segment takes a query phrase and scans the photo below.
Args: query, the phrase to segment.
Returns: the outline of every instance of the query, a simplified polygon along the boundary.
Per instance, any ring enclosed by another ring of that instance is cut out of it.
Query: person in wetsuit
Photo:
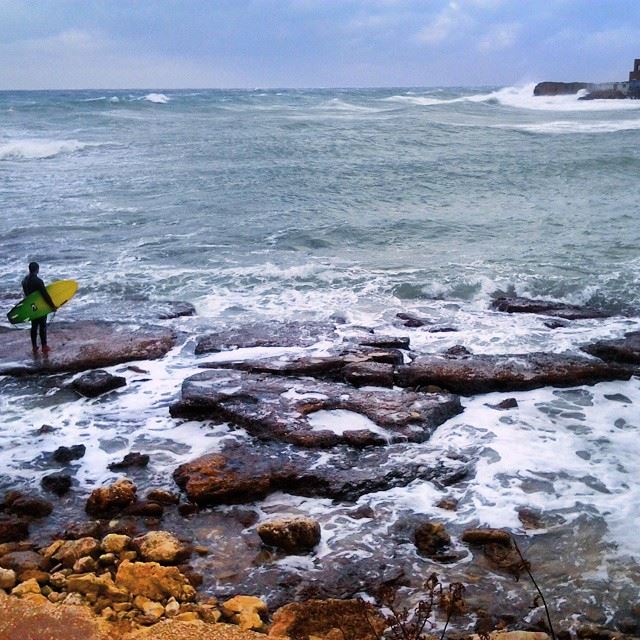
[[[53,302],[46,289],[43,280],[38,277],[39,270],[39,266],[37,262],[31,262],[29,265],[29,273],[22,281],[22,286],[25,296],[27,296],[36,291],[40,293],[47,304],[56,312],[57,308]],[[47,344],[47,318],[45,316],[31,321],[31,340],[34,353],[38,352],[37,337],[39,332],[42,350],[45,355],[49,353],[49,348]]]

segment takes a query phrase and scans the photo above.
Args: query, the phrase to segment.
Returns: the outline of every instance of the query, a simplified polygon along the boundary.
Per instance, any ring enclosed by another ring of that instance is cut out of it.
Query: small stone
[[[46,559],[36,552],[31,550],[25,551],[16,551],[5,554],[0,559],[0,566],[6,569],[13,569],[19,575],[26,571],[34,569],[39,570],[45,569],[47,564]]]
[[[145,615],[153,618],[157,620],[163,616],[165,612],[165,608],[160,603],[140,595],[139,595],[134,598],[133,604]]]
[[[36,434],[39,435],[44,435],[52,433],[58,430],[58,428],[51,426],[53,425],[43,424],[36,430]]]
[[[190,550],[175,537],[171,533],[164,531],[154,531],[137,538],[133,541],[137,548],[140,556],[144,561],[158,562],[162,564],[172,564],[180,561],[189,556]]]
[[[191,621],[195,621],[200,619],[197,613],[193,612],[186,612],[176,615],[174,619],[176,620],[188,622]]]
[[[436,507],[451,511],[456,511],[458,506],[458,500],[451,498],[443,498],[436,503]]]
[[[433,558],[450,545],[451,539],[443,524],[426,522],[419,525],[415,531],[414,536],[415,544],[420,554]]]
[[[48,594],[47,598],[50,602],[55,603],[62,601],[66,596],[67,595],[63,593],[59,593],[55,591],[52,591],[52,592]]]
[[[179,495],[174,493],[167,490],[157,489],[153,489],[148,492],[146,496],[146,500],[156,502],[160,504],[167,505],[179,504]]]
[[[148,464],[150,459],[149,455],[136,452],[132,452],[125,455],[123,459],[120,462],[108,464],[108,468],[113,471],[134,467],[145,468]]]
[[[23,582],[33,579],[37,581],[41,585],[46,585],[49,581],[50,576],[47,572],[42,570],[36,569],[29,569],[20,573],[19,572],[18,581]]]
[[[50,573],[49,582],[55,589],[61,590],[66,587],[67,579],[66,575],[59,571],[51,574]]]
[[[87,537],[94,538],[100,538],[102,526],[100,521],[86,521],[84,522],[79,522],[73,523],[66,527],[65,529],[63,538],[67,540],[76,540]]]
[[[126,535],[112,533],[107,535],[102,539],[101,546],[102,550],[106,553],[119,553],[125,550],[131,541],[130,537]]]
[[[85,604],[81,594],[73,592],[75,593],[70,593],[62,600],[62,604],[75,606],[80,606]]]
[[[110,621],[116,619],[116,613],[113,608],[112,608],[108,606],[108,607],[103,608],[100,613],[101,617],[105,618],[105,619]]]
[[[74,380],[70,386],[82,396],[92,398],[126,385],[126,378],[119,376],[115,376],[104,370],[99,369],[83,374]]]
[[[95,572],[97,568],[97,563],[92,557],[88,556],[84,556],[76,561],[73,566],[74,573],[84,573]]]
[[[268,610],[266,604],[259,598],[252,596],[248,596],[238,595],[226,601],[222,604],[222,613],[231,620],[234,624],[238,624],[242,630],[261,630],[264,624],[263,620],[268,614]]]
[[[113,553],[106,553],[99,556],[98,561],[101,565],[108,566],[114,565],[116,562],[116,555]]]
[[[496,404],[491,404],[487,403],[486,406],[497,410],[506,410],[519,407],[516,398],[508,398]]]
[[[205,556],[209,554],[210,552],[208,547],[201,545],[197,545],[193,547],[193,551],[199,555]]]
[[[135,499],[137,490],[135,484],[125,478],[117,481],[111,485],[95,489],[88,498],[85,509],[89,514],[98,517],[105,517],[122,510],[131,504]]]
[[[177,600],[185,602],[195,599],[196,591],[188,582],[187,578],[175,567],[166,567],[154,562],[135,562],[124,561],[119,565],[116,577],[116,585],[129,591],[133,596],[142,595],[153,600],[159,601],[172,596]]]
[[[16,584],[16,574],[14,570],[8,569],[0,568],[0,589],[9,590],[14,588]]]
[[[23,596],[27,594],[41,594],[40,586],[35,579],[31,579],[26,581],[19,584],[11,590],[11,594],[19,597]]]
[[[165,607],[165,612],[168,617],[174,617],[180,613],[180,605],[172,596],[168,601]]]
[[[138,555],[136,551],[132,550],[127,550],[129,551],[124,551],[119,554],[119,558],[121,562],[127,561],[131,561],[136,560]]]

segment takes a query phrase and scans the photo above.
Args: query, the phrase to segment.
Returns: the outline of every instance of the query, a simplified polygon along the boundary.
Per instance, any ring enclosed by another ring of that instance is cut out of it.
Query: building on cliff
[[[630,83],[634,81],[640,81],[640,59],[635,59],[634,63],[634,67],[632,71],[629,73],[629,81]]]

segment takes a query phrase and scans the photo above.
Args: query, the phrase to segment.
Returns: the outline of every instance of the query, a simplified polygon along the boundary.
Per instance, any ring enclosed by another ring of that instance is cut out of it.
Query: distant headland
[[[605,99],[640,99],[640,59],[635,59],[633,69],[629,74],[628,81],[600,83],[573,82],[569,83],[546,81],[537,84],[534,89],[534,96],[551,96],[576,94],[580,92],[585,92],[578,99],[582,100]]]

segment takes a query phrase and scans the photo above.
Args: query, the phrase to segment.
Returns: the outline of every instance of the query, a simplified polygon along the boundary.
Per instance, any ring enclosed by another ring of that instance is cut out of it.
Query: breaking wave
[[[20,139],[0,144],[0,160],[15,159],[41,159],[50,158],[62,154],[73,153],[95,145],[90,143],[84,143],[77,140],[58,140],[26,139]]]
[[[170,100],[170,98],[164,94],[160,93],[150,93],[144,96],[143,100],[153,103],[160,104],[167,104]]]
[[[523,131],[531,133],[552,134],[574,134],[613,133],[623,131],[640,130],[640,120],[623,120],[621,121],[596,121],[590,122],[568,121],[556,121],[544,123],[532,124],[495,125],[495,128],[502,128]]]

